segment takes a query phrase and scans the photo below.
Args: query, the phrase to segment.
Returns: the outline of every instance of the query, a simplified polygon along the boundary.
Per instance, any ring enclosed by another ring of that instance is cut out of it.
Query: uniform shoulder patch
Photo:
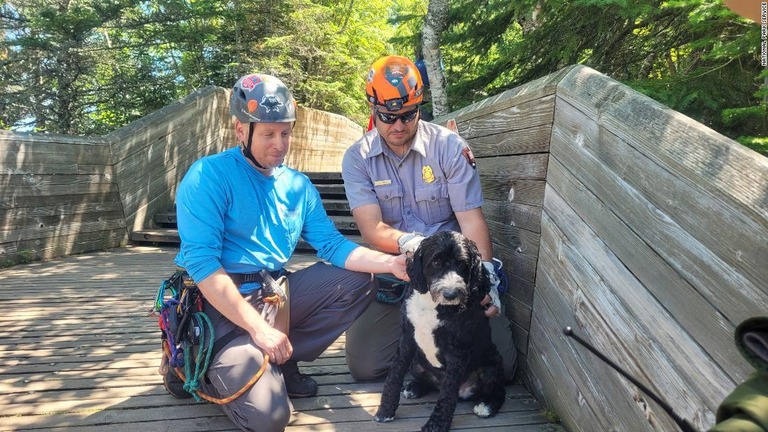
[[[462,150],[462,154],[470,165],[473,167],[471,168],[476,168],[476,164],[474,156],[471,149],[467,146],[465,146]]]

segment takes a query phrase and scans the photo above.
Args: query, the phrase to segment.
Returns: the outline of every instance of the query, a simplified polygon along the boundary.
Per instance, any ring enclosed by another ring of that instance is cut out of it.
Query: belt
[[[263,283],[263,278],[262,273],[259,272],[255,273],[227,273],[238,287],[244,283],[248,283],[252,282]],[[268,273],[274,280],[286,273],[283,269],[274,271]]]

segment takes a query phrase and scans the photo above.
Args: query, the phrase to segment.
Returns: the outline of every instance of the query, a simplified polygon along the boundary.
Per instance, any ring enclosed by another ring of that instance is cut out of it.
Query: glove
[[[414,253],[420,244],[425,238],[425,237],[417,233],[406,233],[399,237],[397,241],[400,254],[410,254]]]
[[[491,303],[487,306],[496,306],[500,313],[501,309],[501,303],[500,299],[499,290],[500,280],[497,274],[496,270],[492,261],[483,261],[483,266],[486,271],[490,281],[491,285],[489,295],[491,299]]]

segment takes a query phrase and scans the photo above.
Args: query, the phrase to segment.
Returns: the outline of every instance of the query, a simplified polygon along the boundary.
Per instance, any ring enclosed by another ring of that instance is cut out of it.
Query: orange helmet
[[[405,107],[420,104],[423,98],[423,84],[419,71],[413,62],[405,57],[392,55],[380,58],[372,64],[367,77],[366,94],[368,102],[373,106],[383,107],[390,111],[397,111]]]

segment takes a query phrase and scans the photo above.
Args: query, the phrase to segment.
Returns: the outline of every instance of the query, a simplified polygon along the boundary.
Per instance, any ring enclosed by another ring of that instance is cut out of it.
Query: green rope
[[[386,289],[381,287],[380,286],[376,294],[377,301],[388,304],[396,304],[403,300],[405,296],[408,283],[397,278],[386,275],[376,275],[377,279],[388,283],[390,288]],[[396,295],[396,289],[401,289],[400,293]]]
[[[212,350],[215,341],[213,324],[205,313],[201,312],[196,312],[193,316],[200,328],[202,329],[200,337],[200,347],[194,362],[194,372],[192,368],[191,354],[192,348],[187,341],[184,345],[185,369],[186,380],[183,388],[193,396],[198,403],[201,399],[197,392],[200,387],[200,380],[205,376],[211,360]]]

